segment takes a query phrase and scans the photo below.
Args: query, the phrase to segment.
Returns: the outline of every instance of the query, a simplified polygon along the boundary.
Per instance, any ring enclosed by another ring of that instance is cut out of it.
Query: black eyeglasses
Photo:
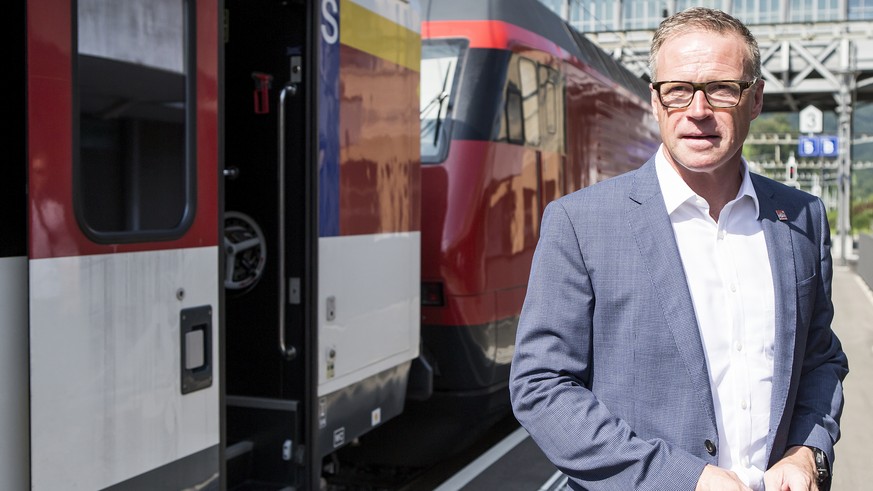
[[[691,105],[695,91],[703,91],[706,99],[713,108],[731,108],[738,105],[744,91],[756,83],[757,78],[750,81],[732,80],[720,80],[707,82],[663,81],[652,83],[662,105],[669,108],[684,108]]]

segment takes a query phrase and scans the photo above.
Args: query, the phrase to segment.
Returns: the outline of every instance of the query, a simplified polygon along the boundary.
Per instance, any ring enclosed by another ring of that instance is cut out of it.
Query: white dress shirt
[[[718,466],[733,471],[754,490],[763,490],[763,475],[766,468],[766,440],[769,429],[775,331],[775,305],[773,280],[763,230],[759,219],[759,202],[750,179],[747,164],[743,160],[743,179],[737,196],[724,207],[717,222],[710,217],[708,203],[693,192],[666,159],[662,145],[656,157],[656,171],[679,250],[699,327],[707,364],[718,430]]]

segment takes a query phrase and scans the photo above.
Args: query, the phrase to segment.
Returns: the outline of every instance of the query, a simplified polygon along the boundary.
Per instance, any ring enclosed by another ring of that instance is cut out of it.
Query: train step
[[[285,483],[268,482],[253,477],[255,446],[255,442],[248,440],[242,440],[229,445],[225,451],[228,481],[227,486],[228,491],[295,491],[295,488]]]

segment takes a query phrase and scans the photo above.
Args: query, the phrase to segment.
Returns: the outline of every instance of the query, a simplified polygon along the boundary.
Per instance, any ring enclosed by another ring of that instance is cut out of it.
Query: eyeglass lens
[[[737,82],[723,81],[708,82],[704,87],[703,90],[708,101],[713,107],[732,107],[737,105],[740,99],[742,92],[742,88]],[[663,104],[669,107],[684,107],[689,105],[693,98],[695,88],[691,83],[685,82],[670,82],[662,84],[659,88],[660,97]]]

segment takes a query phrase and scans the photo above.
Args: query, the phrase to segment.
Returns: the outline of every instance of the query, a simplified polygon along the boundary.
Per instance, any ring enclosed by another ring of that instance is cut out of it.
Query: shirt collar
[[[671,214],[684,203],[698,197],[694,191],[690,188],[667,160],[663,143],[656,154],[655,163],[657,176],[668,214]],[[742,182],[735,200],[747,196],[751,198],[755,206],[756,216],[760,216],[759,202],[751,180],[747,162],[742,158]]]

